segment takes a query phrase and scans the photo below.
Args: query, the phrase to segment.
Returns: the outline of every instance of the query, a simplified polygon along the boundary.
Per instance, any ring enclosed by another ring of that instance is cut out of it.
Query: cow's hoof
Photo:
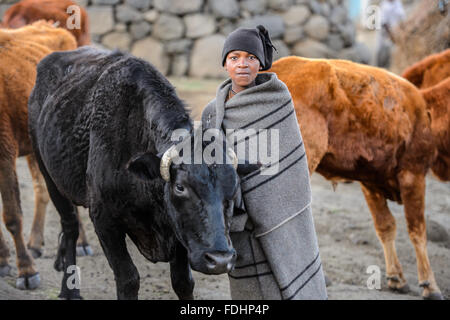
[[[80,296],[77,298],[78,297],[71,298],[67,299],[69,298],[63,298],[65,297],[58,296],[58,300],[84,300],[84,298]]]
[[[91,256],[93,255],[93,251],[90,245],[80,245],[76,247],[76,255],[81,257],[82,256]]]
[[[17,278],[16,283],[16,288],[22,290],[31,290],[35,289],[40,286],[41,281],[39,273],[29,276],[27,275]]]
[[[58,298],[58,300],[83,300],[85,299],[81,296],[80,295],[71,297],[67,297],[64,295],[59,295]]]
[[[30,248],[28,249],[34,259],[36,259],[41,257],[43,253],[42,249],[32,248]]]
[[[426,300],[444,300],[444,299],[441,293],[439,292],[433,292],[431,293],[427,296],[423,296],[423,299]]]
[[[180,296],[178,297],[180,301],[181,300],[195,300],[193,294],[189,294],[185,296]]]
[[[0,277],[4,277],[9,275],[11,270],[11,266],[7,264],[6,265],[0,266]]]
[[[410,292],[410,289],[408,284],[405,279],[398,277],[400,276],[395,275],[393,276],[387,276],[388,284],[389,289],[394,292],[398,293],[403,294]]]
[[[69,291],[62,292],[59,294],[58,299],[63,300],[83,300],[82,296],[80,294],[79,290],[67,290]]]
[[[410,292],[410,288],[408,284],[405,284],[404,286],[397,288],[392,288],[390,289],[397,293],[402,294],[406,294]]]

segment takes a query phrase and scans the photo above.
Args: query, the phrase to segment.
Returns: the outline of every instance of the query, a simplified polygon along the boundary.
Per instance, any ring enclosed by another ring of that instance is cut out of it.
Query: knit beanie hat
[[[232,51],[245,51],[255,55],[259,60],[263,71],[271,68],[273,56],[273,49],[277,50],[272,43],[267,30],[262,25],[258,25],[256,29],[252,28],[249,29],[245,28],[240,28],[230,33],[226,39],[222,53],[222,66],[224,66],[228,54]]]

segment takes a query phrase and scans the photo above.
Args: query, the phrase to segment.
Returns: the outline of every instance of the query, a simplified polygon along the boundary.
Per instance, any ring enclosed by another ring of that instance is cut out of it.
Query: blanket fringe
[[[303,209],[284,220],[269,230],[259,234],[255,234],[255,238],[258,238],[266,235],[280,227],[294,218],[303,212],[310,206],[311,206],[311,202],[309,202]]]

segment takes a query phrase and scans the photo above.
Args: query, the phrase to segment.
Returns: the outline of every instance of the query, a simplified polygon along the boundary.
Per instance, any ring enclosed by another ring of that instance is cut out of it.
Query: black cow
[[[64,273],[60,297],[67,299],[81,298],[78,287],[69,289],[67,282],[76,263],[75,247],[78,234],[76,206],[87,207],[104,252],[114,273],[118,299],[134,299],[138,298],[139,274],[126,249],[125,235],[129,236],[147,260],[170,262],[172,287],[180,299],[191,299],[194,285],[189,265],[195,270],[209,274],[227,273],[234,266],[235,254],[228,233],[238,181],[236,170],[231,165],[181,164],[170,163],[174,144],[170,136],[175,129],[185,129],[193,135],[192,123],[183,103],[177,96],[173,87],[153,66],[128,54],[83,47],[73,51],[52,53],[38,64],[37,80],[29,100],[29,127],[33,148],[53,202],[61,217],[62,233],[55,268]]]

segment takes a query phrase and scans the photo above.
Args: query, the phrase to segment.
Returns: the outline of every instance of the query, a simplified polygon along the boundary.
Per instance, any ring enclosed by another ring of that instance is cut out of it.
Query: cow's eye
[[[184,188],[182,185],[178,184],[175,185],[175,190],[179,193],[183,193],[185,189]]]

